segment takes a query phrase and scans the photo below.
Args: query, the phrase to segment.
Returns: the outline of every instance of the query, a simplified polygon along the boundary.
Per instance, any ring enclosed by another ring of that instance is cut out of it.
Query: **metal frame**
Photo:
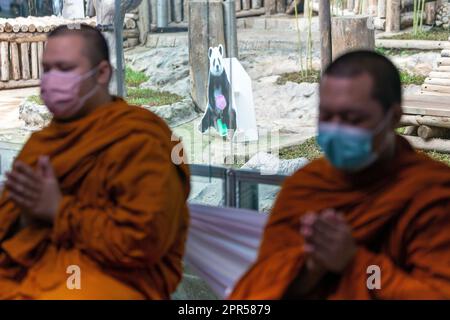
[[[262,175],[259,171],[244,169],[236,169],[217,166],[202,165],[196,164],[191,164],[190,167],[191,175],[196,176],[212,178],[218,178],[223,180],[223,188],[224,192],[225,206],[232,207],[242,207],[243,198],[246,194],[250,194],[255,191],[250,189],[256,185],[261,184],[280,186],[287,177],[286,175]],[[257,203],[255,203],[251,206],[245,206],[245,208],[257,210]]]
[[[115,7],[114,28],[114,32],[116,40],[116,61],[117,71],[116,75],[117,89],[117,95],[120,97],[124,97],[125,93],[124,86],[124,80],[123,55],[123,22],[122,15],[121,0],[115,0]]]

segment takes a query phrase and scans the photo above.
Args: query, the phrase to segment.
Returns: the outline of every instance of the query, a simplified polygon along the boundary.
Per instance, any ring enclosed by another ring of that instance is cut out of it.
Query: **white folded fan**
[[[191,204],[189,207],[191,222],[186,246],[185,261],[188,266],[192,268],[195,273],[208,283],[212,290],[222,299],[227,297],[236,283],[256,259],[260,243],[268,215],[264,213],[250,210],[225,207],[217,207]]]

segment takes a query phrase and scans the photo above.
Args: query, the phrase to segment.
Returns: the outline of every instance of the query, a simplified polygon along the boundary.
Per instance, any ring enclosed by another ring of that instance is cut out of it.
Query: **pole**
[[[330,0],[319,0],[319,26],[321,38],[321,72],[324,72],[327,66],[331,63],[332,59],[331,31],[331,23]]]
[[[121,0],[115,0],[115,7],[114,28],[114,32],[116,40],[115,42],[116,48],[116,54],[117,72],[116,76],[117,88],[117,95],[120,97],[124,97],[125,93],[124,82],[123,53],[123,20],[122,15]]]
[[[236,23],[236,17],[235,0],[227,0],[223,3],[224,7],[224,17],[225,33],[226,47],[227,57],[231,58],[234,57],[238,58],[237,28],[236,30],[237,21]]]
[[[167,28],[168,26],[168,0],[158,0],[157,3],[157,28]]]

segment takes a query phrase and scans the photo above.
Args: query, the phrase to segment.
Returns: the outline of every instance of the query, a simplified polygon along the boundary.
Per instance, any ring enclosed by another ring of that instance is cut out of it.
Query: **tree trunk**
[[[401,1],[399,0],[391,0],[387,2],[386,13],[386,32],[396,32],[400,31],[401,9]]]
[[[208,51],[210,47],[215,47],[222,43],[226,53],[225,42],[223,5],[221,0],[198,0],[190,2],[189,7],[189,55],[190,65],[191,93],[193,100],[199,109],[204,110],[207,106],[207,93],[209,62]]]
[[[321,72],[324,72],[327,66],[331,63],[332,59],[332,50],[331,27],[331,23],[330,0],[319,0],[319,26],[321,38]]]
[[[431,25],[435,22],[436,10],[436,2],[434,1],[430,2],[425,3],[425,10],[424,8],[425,14],[425,24],[430,25]]]
[[[143,0],[140,6],[139,7],[139,13],[138,26],[140,38],[140,43],[143,44],[146,42],[146,38],[148,34],[151,29],[151,13],[149,0]]]
[[[332,18],[332,46],[333,60],[346,52],[359,49],[366,49],[373,50],[375,47],[375,34],[374,30],[367,27],[368,16],[341,16]]]

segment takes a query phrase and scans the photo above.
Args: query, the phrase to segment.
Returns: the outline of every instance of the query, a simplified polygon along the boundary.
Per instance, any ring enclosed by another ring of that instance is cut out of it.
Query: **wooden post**
[[[155,0],[151,0],[150,4],[151,6],[151,24],[156,26],[157,22],[157,1]]]
[[[139,8],[138,12],[139,16],[138,22],[139,36],[140,43],[143,44],[146,42],[147,36],[149,32],[151,29],[151,21],[150,23],[151,16],[150,5],[149,0],[143,0],[140,5]]]
[[[277,13],[285,13],[286,9],[286,5],[285,0],[277,0]]]
[[[272,15],[277,13],[277,5],[276,0],[265,0],[265,10],[267,15]]]
[[[252,0],[252,9],[258,9],[262,7],[262,0]],[[238,0],[237,2],[239,2]]]
[[[425,3],[425,10],[424,8],[426,18],[425,19],[425,24],[430,25],[431,25],[435,22],[436,10],[436,2],[434,1],[430,2]]]
[[[401,11],[401,0],[391,0],[387,2],[386,11],[386,32],[396,32],[400,31]]]
[[[353,10],[355,5],[355,0],[347,0],[347,4],[346,8],[349,10]]]
[[[20,69],[20,65],[19,52],[18,45],[15,41],[10,43],[11,62],[12,74],[12,78],[15,80],[20,80],[21,74]]]
[[[236,12],[237,10],[237,12],[242,10],[242,7],[241,0],[235,0]]]
[[[331,62],[332,56],[331,24],[330,0],[319,0],[319,23],[321,47],[321,72],[324,72],[326,68]]]
[[[42,76],[43,72],[42,60],[44,48],[44,42],[42,41],[40,42],[38,42],[38,60],[39,78],[43,77]]]
[[[176,23],[180,23],[182,20],[183,1],[184,0],[175,0],[174,5],[174,11],[175,21]]]
[[[25,80],[29,80],[31,77],[30,70],[29,51],[29,43],[21,43],[20,46],[21,55],[22,75],[22,79]]]
[[[332,46],[333,60],[348,51],[360,49],[366,49],[373,50],[375,47],[375,34],[374,30],[367,27],[369,16],[337,16],[332,18]]]
[[[37,42],[32,42],[31,45],[31,73],[32,79],[39,79],[38,57]]]
[[[1,73],[1,78],[0,76],[1,81],[6,81],[10,80],[9,63],[9,43],[4,41],[0,43],[0,55],[1,59],[0,63],[1,65],[0,69]]]
[[[379,18],[385,18],[386,16],[386,1],[388,0],[378,0],[378,4],[377,2],[378,8],[377,13]]]
[[[377,16],[378,7],[377,0],[366,0],[368,3],[368,14],[372,16]]]
[[[207,106],[207,94],[208,78],[209,62],[208,51],[210,47],[215,47],[222,43],[226,52],[225,43],[223,4],[221,0],[197,0],[189,3],[189,36],[189,57],[191,88],[191,95],[195,104],[199,109],[204,110]]]

